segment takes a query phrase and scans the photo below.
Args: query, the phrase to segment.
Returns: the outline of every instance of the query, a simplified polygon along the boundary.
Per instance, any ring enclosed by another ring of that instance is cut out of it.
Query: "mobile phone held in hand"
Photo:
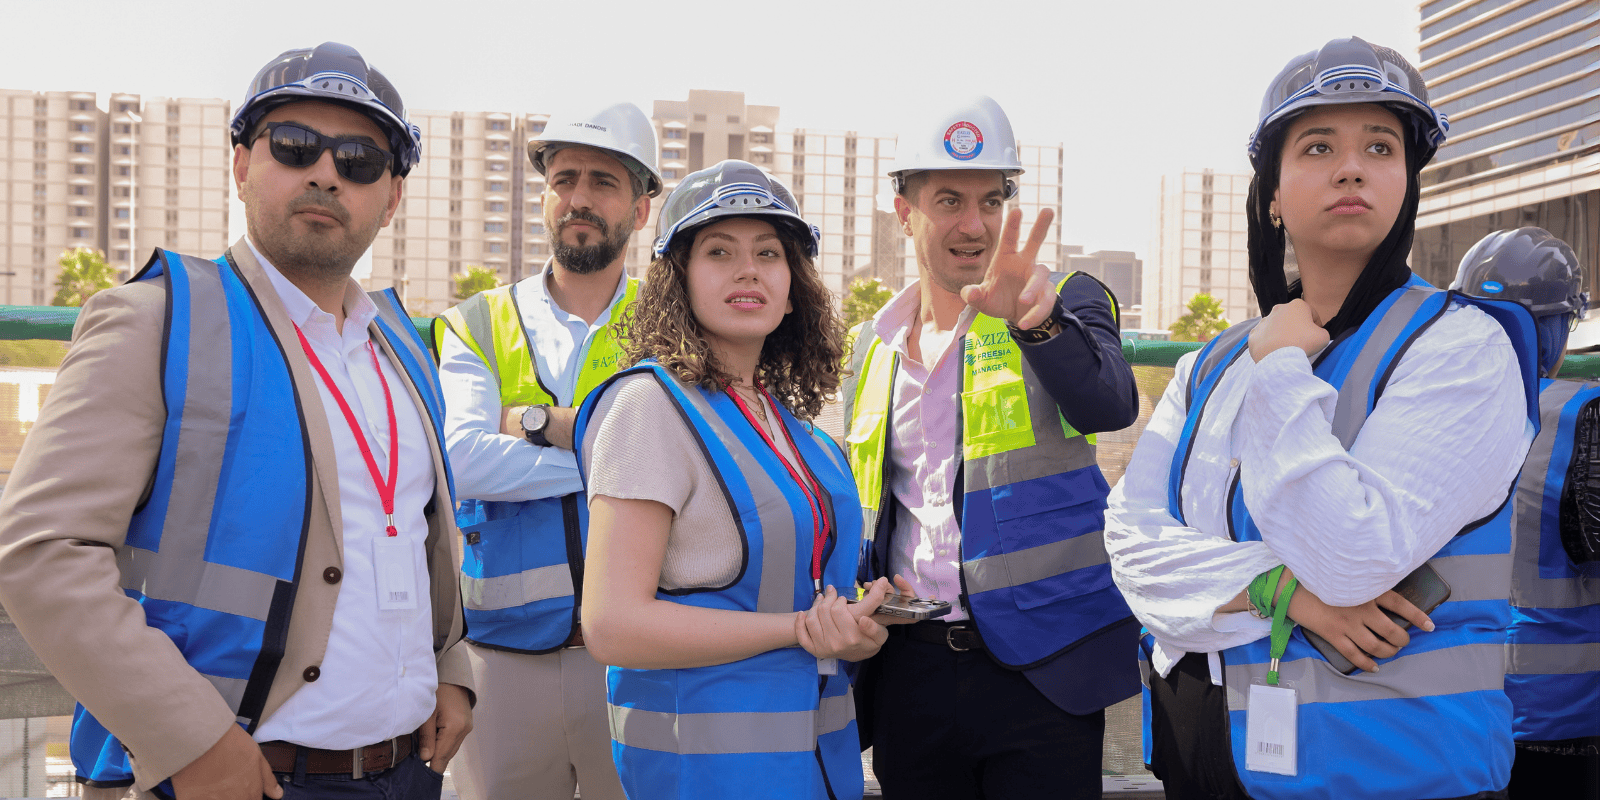
[[[1425,562],[1416,570],[1406,576],[1393,589],[1425,614],[1430,614],[1450,596],[1452,590],[1432,566]],[[1335,669],[1346,675],[1352,674],[1358,669],[1327,640],[1308,629],[1302,629],[1309,643],[1321,653]],[[1409,621],[1394,612],[1384,609],[1385,615],[1403,630],[1412,626]]]
[[[923,620],[946,616],[951,610],[952,606],[949,602],[890,594],[873,613],[913,620]],[[852,604],[858,601],[850,600]]]

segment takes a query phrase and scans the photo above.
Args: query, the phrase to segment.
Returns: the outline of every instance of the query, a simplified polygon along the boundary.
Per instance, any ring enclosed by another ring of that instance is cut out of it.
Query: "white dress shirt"
[[[1261,572],[1286,563],[1309,591],[1333,606],[1355,606],[1375,598],[1436,553],[1462,527],[1495,511],[1504,500],[1534,435],[1514,352],[1501,326],[1475,307],[1456,307],[1428,329],[1401,358],[1381,398],[1347,453],[1330,430],[1337,391],[1312,373],[1309,359],[1298,348],[1283,347],[1257,362],[1243,354],[1218,382],[1195,435],[1182,493],[1183,526],[1167,510],[1168,471],[1186,415],[1184,389],[1197,354],[1184,355],[1140,439],[1124,475],[1110,495],[1105,534],[1115,580],[1135,614],[1156,638],[1152,666],[1163,677],[1186,652],[1212,653],[1268,636],[1271,624],[1245,613],[1216,614],[1216,609],[1234,598]],[[1226,497],[1237,469],[1243,494],[1264,541],[1235,543],[1228,535]],[[1217,658],[1212,657],[1212,679],[1219,682]]]
[[[338,512],[343,540],[343,572],[319,680],[305,684],[255,730],[255,741],[281,740],[310,747],[342,750],[368,745],[414,731],[434,712],[438,678],[432,645],[433,627],[424,540],[429,532],[423,510],[434,497],[434,467],[419,409],[413,402],[402,375],[367,330],[379,310],[353,280],[347,283],[344,301],[346,317],[341,333],[333,318],[280,273],[252,244],[252,249],[282,301],[290,319],[298,325],[360,423],[380,471],[387,473],[391,443],[383,388],[367,345],[371,341],[393,400],[399,444],[394,521],[399,537],[409,540],[416,584],[416,606],[409,610],[379,610],[373,541],[386,536],[386,517],[376,485],[341,409],[319,375],[315,381],[332,436],[338,472],[339,496],[328,501]],[[285,348],[298,352],[298,339],[282,342]]]
[[[957,468],[956,445],[959,440],[956,407],[961,391],[962,357],[952,346],[967,332],[976,313],[970,306],[963,309],[953,330],[936,333],[921,325],[919,282],[913,282],[888,302],[872,322],[879,340],[900,356],[899,369],[895,371],[887,452],[891,501],[897,503],[889,565],[890,573],[906,576],[919,597],[932,597],[952,604],[944,622],[968,618],[960,602],[961,533],[953,501]],[[908,355],[908,336],[919,327],[920,363]]]
[[[560,496],[583,491],[574,452],[556,447],[538,447],[521,437],[500,433],[502,406],[500,388],[490,369],[453,331],[446,330],[440,350],[440,375],[445,404],[444,432],[459,498],[493,501],[521,501]],[[626,277],[620,278],[611,302],[592,324],[558,307],[547,289],[553,263],[548,261],[544,270],[515,284],[512,290],[534,353],[540,381],[555,394],[556,405],[571,407],[580,370],[595,336],[610,323],[613,309],[626,293]]]

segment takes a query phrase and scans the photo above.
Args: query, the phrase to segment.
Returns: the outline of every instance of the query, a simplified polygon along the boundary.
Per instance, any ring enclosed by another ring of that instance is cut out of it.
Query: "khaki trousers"
[[[462,800],[568,800],[577,786],[584,800],[626,800],[612,758],[606,699],[605,667],[595,662],[584,648],[571,648],[543,655],[509,653],[466,643],[476,686],[477,703],[473,711],[473,729],[450,764],[451,777]]]

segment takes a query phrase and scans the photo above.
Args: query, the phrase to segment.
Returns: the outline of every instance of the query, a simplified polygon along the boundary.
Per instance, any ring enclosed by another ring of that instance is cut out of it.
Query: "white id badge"
[[[1248,770],[1292,776],[1297,775],[1297,706],[1296,691],[1292,688],[1259,684],[1252,684],[1250,688],[1247,715],[1246,748],[1246,766]]]
[[[836,675],[838,672],[838,658],[825,658],[823,659],[817,659],[817,667],[819,675],[827,676]]]
[[[414,544],[402,537],[382,536],[374,539],[374,567],[376,579],[379,610],[408,610],[417,608],[415,571],[413,557]]]

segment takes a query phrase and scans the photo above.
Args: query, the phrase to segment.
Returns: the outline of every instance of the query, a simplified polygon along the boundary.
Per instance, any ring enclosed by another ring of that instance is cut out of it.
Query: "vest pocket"
[[[1011,599],[1019,609],[1031,610],[1104,589],[1113,584],[1103,537],[1105,499],[1108,489],[1096,467],[996,487],[991,494],[998,548]]]
[[[1032,446],[1035,442],[1025,385],[1020,379],[984,389],[961,392],[963,457],[968,460]]]

